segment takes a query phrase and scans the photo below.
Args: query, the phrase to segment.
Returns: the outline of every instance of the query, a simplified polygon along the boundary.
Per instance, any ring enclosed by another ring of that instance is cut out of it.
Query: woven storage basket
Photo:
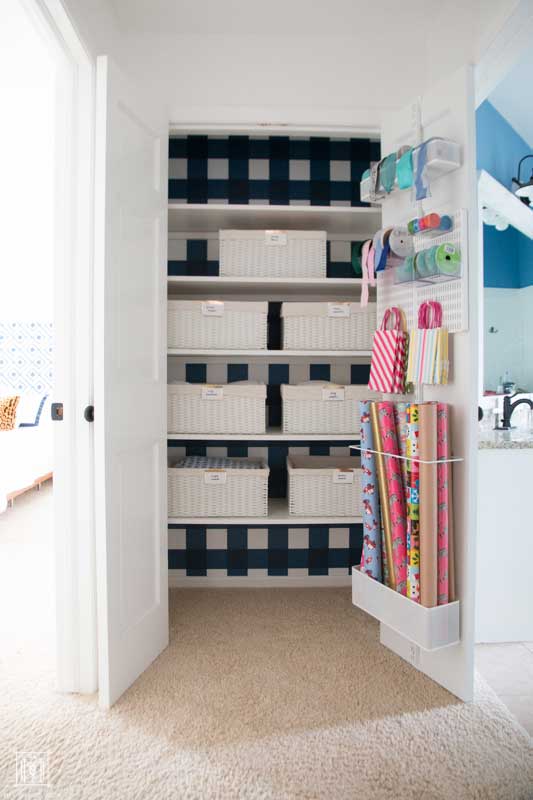
[[[268,303],[264,301],[228,301],[168,300],[168,348],[216,349],[267,349],[267,327]]]
[[[371,350],[376,324],[376,303],[370,303],[363,308],[357,303],[299,302],[282,303],[281,314],[283,321],[283,349],[305,350]]]
[[[220,235],[220,276],[265,277],[326,278],[327,262],[327,246],[326,231],[296,231],[286,230],[282,231],[248,230],[221,230]]]
[[[168,516],[192,517],[243,516],[266,517],[268,513],[268,484],[269,468],[263,460],[197,458],[189,457],[168,468]]]
[[[380,399],[382,395],[369,391],[365,385],[351,385],[341,386],[331,383],[315,381],[294,385],[281,385],[282,409],[282,424],[284,433],[313,433],[359,435],[360,429],[359,401],[366,399]]]
[[[326,456],[290,456],[287,458],[289,513],[296,516],[333,516],[360,517],[362,513],[360,472],[360,459],[349,456],[344,457]]]
[[[266,384],[247,382],[236,382],[223,385],[180,383],[168,385],[167,405],[168,431],[174,433],[227,433],[260,434],[266,431]]]

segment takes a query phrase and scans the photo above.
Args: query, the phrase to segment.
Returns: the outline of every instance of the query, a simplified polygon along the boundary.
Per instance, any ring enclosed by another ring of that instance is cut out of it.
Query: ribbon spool
[[[388,239],[391,251],[400,258],[405,258],[414,254],[414,243],[406,228],[396,227],[391,229]]]
[[[437,247],[435,255],[435,261],[438,271],[447,275],[457,275],[460,271],[461,260],[459,248],[450,243],[446,243]]]

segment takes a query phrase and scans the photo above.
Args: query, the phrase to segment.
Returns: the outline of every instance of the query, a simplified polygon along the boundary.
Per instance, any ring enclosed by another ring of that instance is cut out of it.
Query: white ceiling
[[[530,48],[519,60],[513,68],[487,99],[491,103],[531,148],[533,144],[533,105],[531,101],[533,82],[533,48]]]
[[[329,0],[325,3],[314,0],[226,0],[110,0],[120,29],[129,32],[217,35],[246,33],[260,35],[350,35],[375,38],[377,58],[384,56],[380,49],[380,39],[385,32],[397,30],[398,37],[405,28],[413,28],[412,20],[416,18],[416,27],[419,34],[420,28],[429,29],[434,12],[441,8],[440,0],[407,0],[403,3],[391,0],[370,3],[366,0]]]

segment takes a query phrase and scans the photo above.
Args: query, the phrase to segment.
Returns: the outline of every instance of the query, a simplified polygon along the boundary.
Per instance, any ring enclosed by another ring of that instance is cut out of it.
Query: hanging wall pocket
[[[409,339],[409,354],[407,368],[407,382],[419,384],[447,384],[449,369],[448,340],[448,330],[442,327],[442,309],[441,304],[435,301],[426,301],[420,305],[418,313],[418,328],[411,331]]]
[[[375,391],[390,393],[403,393],[405,389],[405,366],[407,351],[407,335],[401,310],[396,307],[391,307],[385,311],[380,329],[376,331],[374,335],[370,373],[369,388]],[[388,329],[389,322],[392,322],[393,328]]]

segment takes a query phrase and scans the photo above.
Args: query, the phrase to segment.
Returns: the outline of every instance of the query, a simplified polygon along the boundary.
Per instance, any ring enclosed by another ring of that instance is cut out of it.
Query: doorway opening
[[[477,155],[480,226],[482,230],[482,321],[480,345],[483,353],[479,408],[478,507],[479,518],[477,551],[476,658],[479,671],[529,733],[533,735],[533,620],[531,613],[533,598],[533,547],[529,533],[531,514],[530,486],[533,467],[533,330],[531,321],[533,305],[533,188],[530,184],[533,164],[533,120],[527,100],[533,74],[533,55],[529,49],[512,66],[477,109]]]

